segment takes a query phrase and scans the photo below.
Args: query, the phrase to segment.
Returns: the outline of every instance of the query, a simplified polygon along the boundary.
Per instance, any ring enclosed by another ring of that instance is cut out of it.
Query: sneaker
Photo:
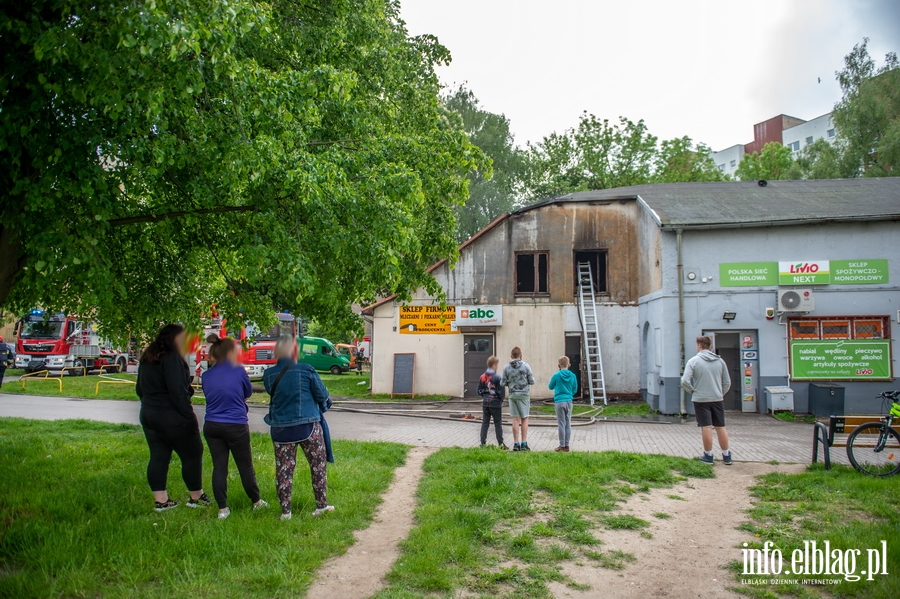
[[[509,447],[502,443],[498,445],[498,447],[500,450],[507,451],[509,450]],[[513,451],[518,451],[517,449],[513,449]]]
[[[286,512],[288,513],[282,513],[280,517],[280,520],[290,520],[292,517],[292,513],[290,512]]]
[[[563,453],[564,452],[569,452],[570,450],[568,446],[566,446],[562,448]]]
[[[195,499],[190,499],[186,502],[186,506],[192,508],[208,507],[211,503],[210,499],[204,492],[201,496]]]
[[[714,457],[713,456],[705,454],[705,453],[698,457],[699,461],[709,464],[714,464]]]
[[[330,505],[324,506],[326,507],[316,509],[312,514],[315,517],[317,517],[327,513],[335,511],[335,507]]]
[[[482,448],[486,447],[486,442],[481,442],[480,445],[481,449]]]
[[[520,451],[531,451],[529,446],[526,443],[520,445]]]
[[[566,450],[567,449],[562,446],[559,446],[553,451],[558,452],[565,452]]]
[[[732,458],[732,454],[730,451],[728,455],[723,455],[723,463],[726,465],[732,465],[733,462]]]
[[[222,520],[227,519],[230,515],[231,513],[230,508],[225,508],[224,511],[219,511],[218,515],[218,519]]]
[[[155,506],[154,511],[160,512],[172,509],[178,506],[179,504],[178,502],[173,500],[170,498],[165,502],[155,502]]]
[[[265,508],[269,507],[269,504],[264,500],[260,499],[258,502],[253,505],[253,510],[256,510]]]
[[[519,443],[514,443],[514,445],[512,449],[512,451],[516,452],[521,451],[521,447]]]

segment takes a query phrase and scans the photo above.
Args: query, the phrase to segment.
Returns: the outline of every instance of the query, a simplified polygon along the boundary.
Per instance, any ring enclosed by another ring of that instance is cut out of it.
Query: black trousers
[[[483,405],[483,414],[481,432],[481,445],[486,444],[487,436],[491,419],[493,419],[496,437],[498,444],[503,445],[502,414],[502,409],[500,405]]]
[[[234,457],[244,490],[253,503],[258,502],[261,497],[252,460],[251,442],[249,425],[243,424],[210,422],[205,421],[203,431],[211,454],[213,465],[212,483],[214,495],[220,510],[227,507],[227,484],[229,464],[229,454]]]
[[[203,445],[196,417],[186,418],[177,411],[163,410],[141,407],[140,419],[150,452],[150,458],[147,470],[147,478],[152,491],[166,491],[168,472],[173,450],[179,457],[182,464],[182,477],[189,491],[197,491],[202,489],[202,463]]]
[[[5,374],[5,372],[7,368],[6,364],[0,364],[0,387],[2,387],[3,378]]]

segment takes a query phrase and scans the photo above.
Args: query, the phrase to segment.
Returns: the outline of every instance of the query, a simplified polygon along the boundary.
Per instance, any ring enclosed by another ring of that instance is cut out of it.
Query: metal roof
[[[900,219],[900,177],[792,181],[769,181],[763,187],[756,181],[652,184],[574,193],[556,197],[521,209],[512,214],[522,213],[549,205],[564,203],[636,199],[652,214],[659,225],[666,229],[689,228],[721,228],[818,223],[832,221]]]

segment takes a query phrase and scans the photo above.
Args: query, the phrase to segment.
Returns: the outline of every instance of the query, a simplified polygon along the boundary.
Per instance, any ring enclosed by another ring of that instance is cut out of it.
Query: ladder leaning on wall
[[[592,406],[597,401],[602,401],[603,405],[607,405],[607,398],[599,338],[599,330],[591,268],[589,262],[579,262],[577,266],[578,273],[579,305],[580,317],[583,331],[585,362],[590,402]]]

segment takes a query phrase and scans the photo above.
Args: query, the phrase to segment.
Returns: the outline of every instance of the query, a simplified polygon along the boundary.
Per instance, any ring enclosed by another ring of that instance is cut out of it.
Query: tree
[[[472,143],[491,159],[492,177],[490,170],[476,170],[469,173],[469,198],[464,205],[457,208],[458,230],[458,242],[466,240],[501,214],[516,208],[516,191],[521,180],[524,163],[523,153],[514,143],[509,121],[505,115],[492,113],[481,108],[475,95],[461,85],[457,90],[443,98],[444,106],[461,118],[461,126]]]
[[[20,312],[35,305],[100,317],[111,333],[147,333],[164,319],[197,323],[204,307],[214,302],[228,319],[271,324],[275,308],[329,320],[352,302],[422,287],[440,292],[426,268],[439,258],[455,258],[455,209],[467,199],[468,170],[487,168],[484,156],[451,121],[441,104],[434,65],[449,61],[449,52],[431,36],[408,37],[395,0],[296,0],[209,2],[162,0],[153,3],[39,0],[4,4],[0,26],[0,257],[0,307]]]
[[[352,318],[339,322],[332,322],[316,320],[310,321],[306,327],[304,335],[312,337],[318,337],[327,339],[335,343],[350,343],[355,338],[363,336],[364,330],[364,324],[361,318],[354,314]]]
[[[854,178],[859,176],[860,167],[858,162],[846,151],[845,142],[839,136],[832,143],[820,138],[800,151],[786,172],[784,178],[798,180],[815,179]]]
[[[835,106],[833,116],[837,132],[846,142],[846,150],[850,158],[860,165],[864,176],[900,176],[900,62],[895,52],[886,54],[884,65],[877,69],[867,50],[868,39],[864,38],[863,43],[855,45],[852,52],[845,57],[845,68],[835,73],[843,91],[843,97]]]
[[[762,152],[754,152],[749,155],[745,155],[735,172],[736,177],[743,181],[758,180],[773,180],[788,179],[793,165],[793,158],[791,149],[777,142],[769,142],[763,147]]]
[[[692,139],[687,136],[661,141],[654,163],[654,170],[651,182],[661,183],[719,181],[724,180],[725,176],[717,167],[712,157],[710,148],[704,144],[700,143],[695,146]]]
[[[535,145],[529,145],[529,169],[528,192],[532,197],[549,197],[577,191],[612,188],[647,183],[651,178],[656,151],[657,138],[649,133],[643,119],[635,123],[621,116],[618,124],[611,124],[608,119],[600,120],[596,116],[584,113],[581,117],[577,128],[568,130],[561,134],[553,133]]]

